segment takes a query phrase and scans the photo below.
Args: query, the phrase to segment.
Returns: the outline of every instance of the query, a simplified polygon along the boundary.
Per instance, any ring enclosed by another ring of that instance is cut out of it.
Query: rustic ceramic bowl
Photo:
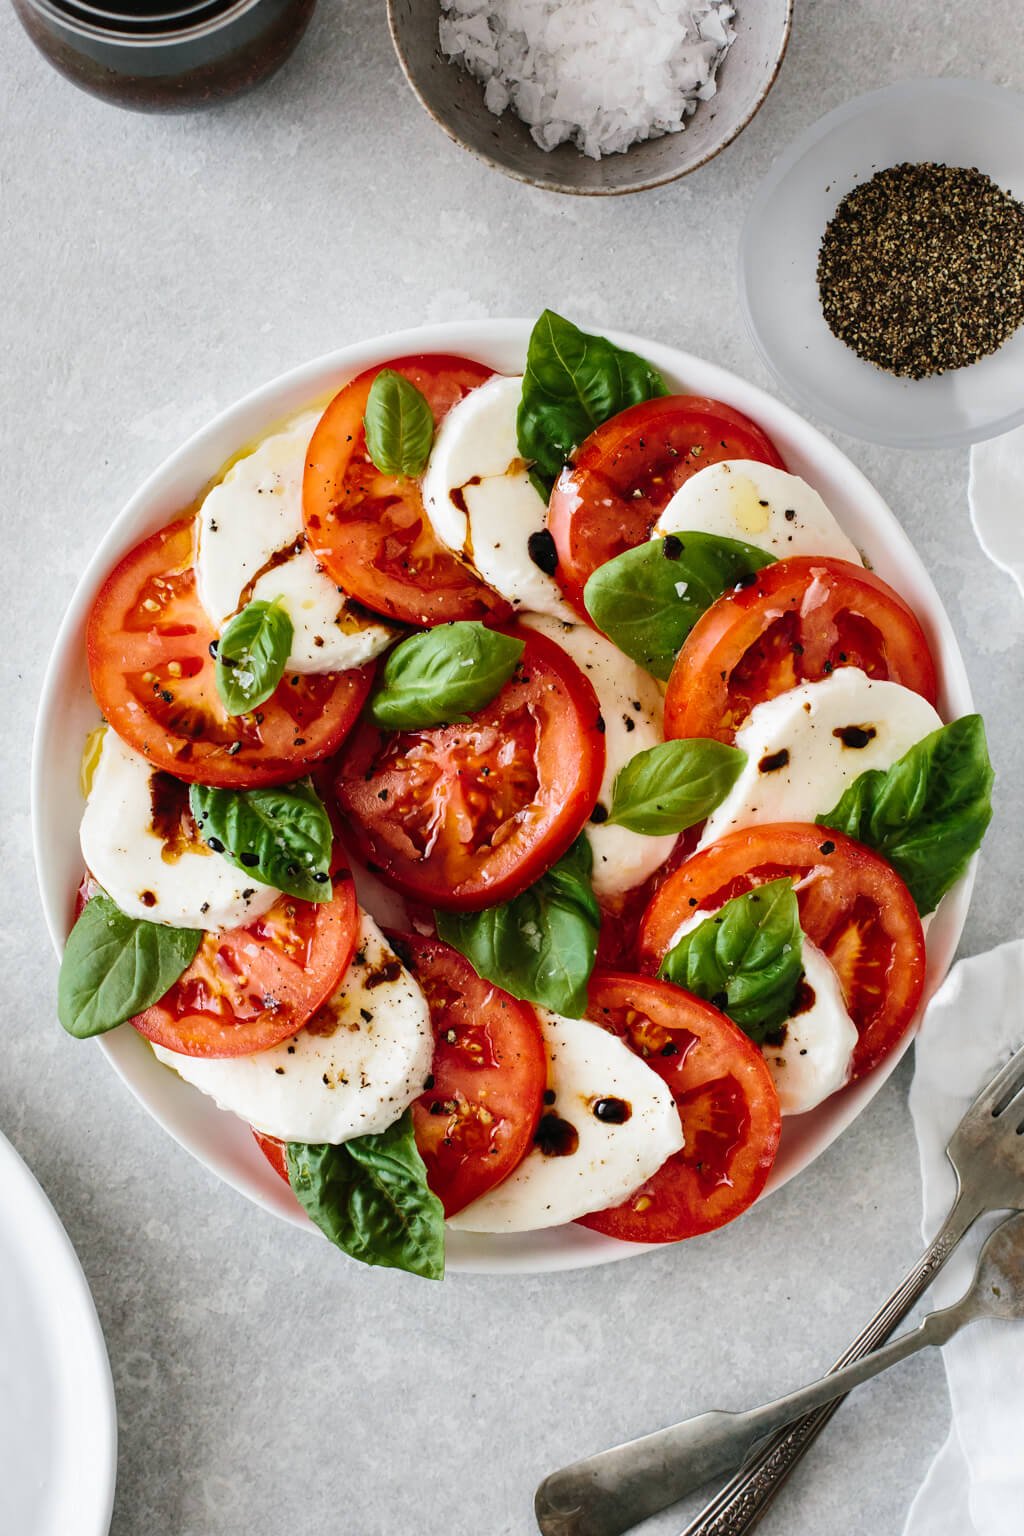
[[[509,108],[499,119],[486,108],[481,84],[441,53],[438,36],[439,0],[387,0],[391,36],[407,80],[430,116],[455,142],[513,178],[553,191],[584,195],[609,195],[649,189],[687,174],[713,158],[741,132],[762,105],[776,78],[789,39],[793,0],[762,0],[740,7],[732,24],[737,36],[719,70],[717,95],[701,104],[683,131],[633,145],[628,151],[593,160],[568,144],[546,152],[533,141],[528,128]]]

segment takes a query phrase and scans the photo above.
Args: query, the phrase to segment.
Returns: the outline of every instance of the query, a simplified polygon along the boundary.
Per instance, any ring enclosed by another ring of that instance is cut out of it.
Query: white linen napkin
[[[942,1348],[952,1407],[952,1429],[909,1509],[903,1536],[1020,1536],[1024,1506],[1024,1327],[999,1322],[973,1323]],[[943,1151],[950,1135],[977,1092],[1024,1041],[1024,940],[957,963],[928,1008],[916,1045],[916,1067],[909,1103],[918,1139],[924,1198],[922,1229],[926,1243],[935,1235],[955,1196],[955,1178]],[[926,1297],[928,1310],[952,1303],[968,1288],[982,1239],[1000,1217],[978,1221],[945,1267]]]
[[[982,549],[993,562],[1012,575],[1024,596],[1024,459],[1024,425],[1000,436],[974,445],[971,450],[968,498],[972,524]]]

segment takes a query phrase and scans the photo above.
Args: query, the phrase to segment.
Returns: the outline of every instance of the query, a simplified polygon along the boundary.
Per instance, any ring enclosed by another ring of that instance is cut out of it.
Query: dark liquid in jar
[[[280,67],[296,47],[315,9],[316,0],[170,0],[13,0],[15,11],[32,41],[61,74],[82,88],[117,105],[143,111],[173,111],[218,104],[257,85]]]

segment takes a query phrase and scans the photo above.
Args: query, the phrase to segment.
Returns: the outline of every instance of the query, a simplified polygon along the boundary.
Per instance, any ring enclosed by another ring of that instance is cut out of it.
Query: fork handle
[[[677,1501],[735,1465],[768,1434],[792,1423],[800,1414],[815,1410],[926,1346],[942,1343],[975,1314],[962,1302],[942,1312],[933,1312],[917,1327],[844,1367],[776,1400],[745,1412],[711,1411],[611,1449],[552,1474],[538,1487],[535,1510],[543,1536],[622,1536],[643,1519]]]
[[[842,1396],[809,1413],[768,1438],[690,1524],[682,1536],[742,1536],[757,1524],[794,1468],[843,1402]],[[938,1234],[915,1265],[832,1368],[838,1370],[871,1352],[887,1339],[929,1286],[981,1211],[973,1204],[968,1205],[959,1194]]]

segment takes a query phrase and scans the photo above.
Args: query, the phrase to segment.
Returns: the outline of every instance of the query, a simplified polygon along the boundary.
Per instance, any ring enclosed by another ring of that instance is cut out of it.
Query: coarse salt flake
[[[544,151],[568,141],[592,158],[625,151],[635,142],[682,130],[699,103],[715,95],[717,69],[736,35],[730,24],[736,9],[726,0],[441,0],[439,39],[442,52],[483,84],[486,107],[498,117],[511,105]]]

